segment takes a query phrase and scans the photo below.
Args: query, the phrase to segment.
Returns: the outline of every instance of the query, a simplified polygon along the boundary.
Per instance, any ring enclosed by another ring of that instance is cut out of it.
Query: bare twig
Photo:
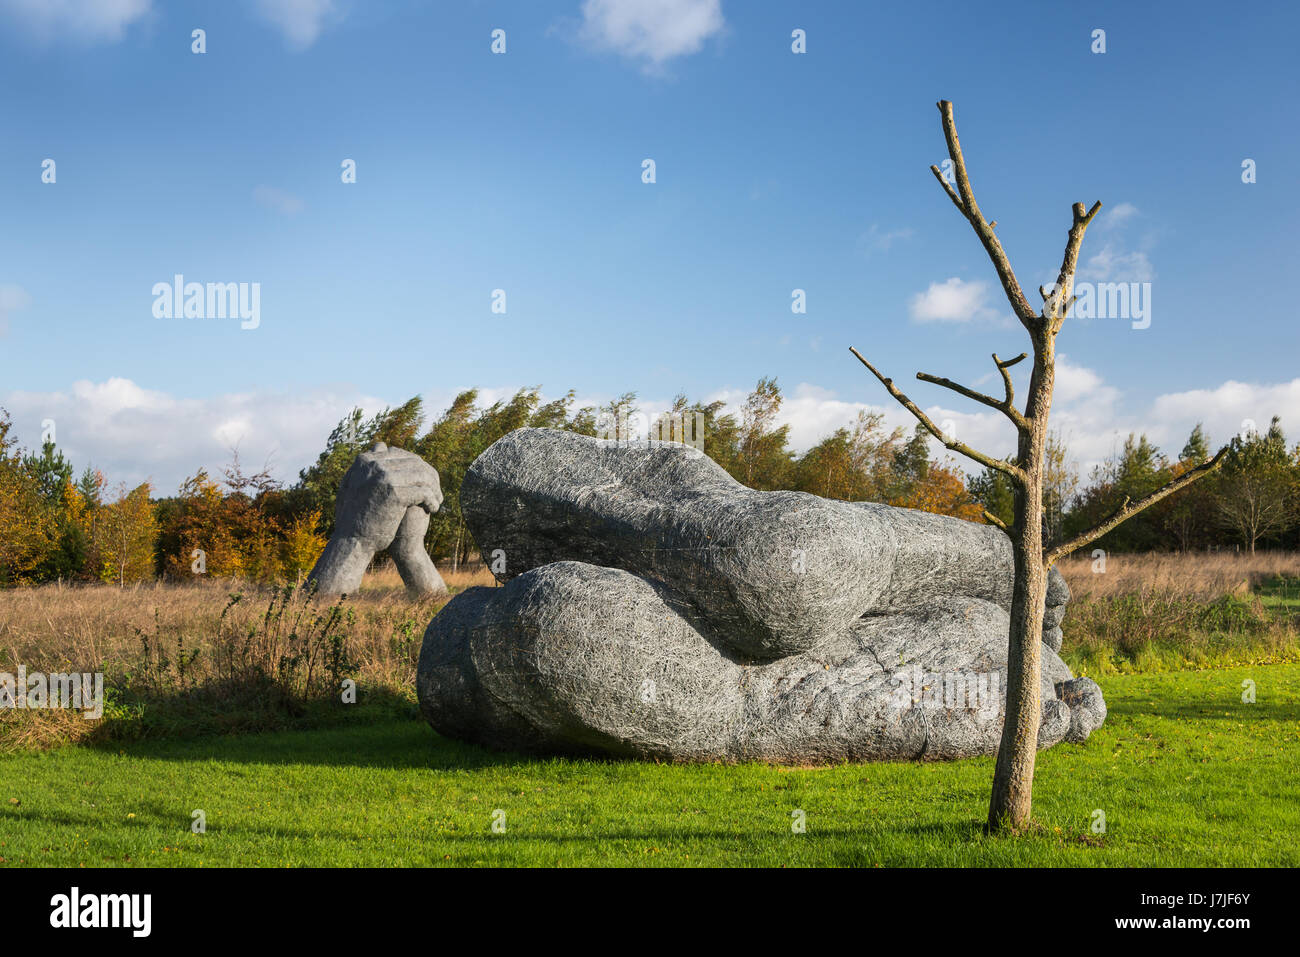
[[[1018,356],[1008,360],[1000,360],[996,353],[992,354],[994,362],[1002,376],[1005,388],[1005,405],[1013,407],[1014,395],[1014,387],[1008,369],[1027,357],[1027,353],[1022,353]]]
[[[860,354],[853,346],[849,349],[859,360],[885,387],[896,400],[902,405],[937,439],[950,450],[958,452],[987,467],[1002,471],[1018,483],[1023,484],[1025,477],[1023,471],[1011,464],[991,457],[945,435],[939,427],[908,397],[896,387],[891,379],[885,377]]]
[[[973,400],[981,403],[1004,413],[1018,428],[1023,426],[1024,422],[1023,418],[1017,410],[1007,401],[1000,400],[968,388],[947,378],[935,376],[927,373],[917,373],[917,378],[922,381],[942,386]]]
[[[966,211],[960,198],[954,190],[937,165],[931,165],[930,169],[942,186],[959,211],[966,215]]]
[[[974,229],[996,270],[1008,300],[1021,323],[1032,332],[1041,322],[1040,316],[1028,303],[1006,255],[991,226],[984,218],[975,199],[956,130],[952,102],[940,101],[937,105],[942,115],[944,133],[957,182],[956,194],[933,166],[945,189]]]
[[[1086,214],[1083,203],[1075,203],[1072,208],[1073,221],[1068,236],[1062,264],[1056,284],[1051,293],[1045,295],[1042,316],[1052,332],[1059,331],[1069,310],[1078,298],[1071,296],[1079,253],[1086,229],[1102,205],[1098,200]]]
[[[1188,485],[1217,468],[1229,450],[1226,445],[1209,461],[1186,472],[1181,476],[1135,502],[1126,499],[1110,517],[1096,526],[1059,545],[1047,550],[1044,555],[1044,564],[1048,566],[1100,537],[1131,517],[1164,498]]]
[[[988,523],[994,525],[1009,535],[1012,529],[997,516],[985,509],[982,514]]]

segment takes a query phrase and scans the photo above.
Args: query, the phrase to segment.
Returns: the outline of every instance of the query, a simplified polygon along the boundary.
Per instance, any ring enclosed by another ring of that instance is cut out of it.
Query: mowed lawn
[[[0,757],[0,865],[148,866],[313,865],[839,865],[872,866],[945,865],[1300,865],[1300,664],[1105,678],[1110,718],[1085,746],[1060,745],[1039,756],[1035,801],[1038,832],[1018,839],[987,838],[980,833],[992,768],[991,758],[943,764],[892,763],[795,770],[760,765],[704,766],[532,759],[496,754],[441,739],[417,719],[322,730],[136,744],[112,751],[80,746]],[[207,833],[191,833],[192,811],[205,811]],[[1244,679],[1255,681],[1257,702],[1241,702]],[[1092,832],[1097,809],[1105,813],[1105,834]],[[803,834],[791,829],[798,810],[807,824]]]

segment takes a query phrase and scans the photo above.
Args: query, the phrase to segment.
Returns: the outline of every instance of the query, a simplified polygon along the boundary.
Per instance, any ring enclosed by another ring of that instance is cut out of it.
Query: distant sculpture
[[[543,429],[518,429],[492,445],[470,467],[461,489],[461,510],[482,554],[497,556],[492,567],[505,588],[473,588],[457,596],[436,616],[425,635],[416,685],[423,713],[438,732],[491,746],[548,753],[597,753],[682,760],[759,760],[800,763],[908,757],[951,758],[995,753],[1002,727],[1013,571],[1010,541],[997,528],[880,504],[839,502],[797,492],[758,492],[742,486],[702,453],[678,444],[636,445]],[[1083,741],[1106,718],[1104,699],[1091,679],[1076,679],[1056,653],[1069,588],[1055,571],[1049,587],[1043,639],[1043,718],[1038,746]]]
[[[443,500],[437,471],[419,456],[405,450],[388,448],[383,442],[376,442],[370,450],[358,456],[343,478],[336,501],[335,531],[309,576],[321,594],[354,593],[360,586],[365,571],[377,553],[386,548],[409,592],[423,596],[445,594],[447,590],[423,543],[431,514],[438,511]]]

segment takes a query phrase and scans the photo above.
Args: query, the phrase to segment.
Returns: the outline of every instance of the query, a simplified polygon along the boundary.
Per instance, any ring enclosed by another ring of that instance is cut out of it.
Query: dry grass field
[[[0,708],[0,750],[16,750],[81,739],[111,740],[300,727],[338,720],[340,681],[350,677],[359,686],[358,704],[374,709],[377,717],[412,713],[416,662],[424,631],[445,600],[410,600],[391,565],[369,573],[360,591],[341,602],[229,579],[206,579],[195,583],[128,586],[43,587],[0,591],[0,672],[103,672],[106,686],[106,721],[88,722],[70,710],[18,711]],[[1102,573],[1087,556],[1061,566],[1074,595],[1064,623],[1063,655],[1077,672],[1094,676],[1132,672],[1159,672],[1300,660],[1300,553],[1245,554],[1110,555]],[[440,569],[453,593],[475,584],[493,585],[491,574],[478,562],[455,571]]]
[[[360,591],[342,602],[232,579],[208,579],[182,584],[56,586],[0,590],[0,672],[15,673],[20,664],[30,672],[104,672],[108,702],[105,721],[87,722],[71,710],[19,711],[0,709],[0,751],[91,737],[133,737],[185,731],[246,730],[300,725],[313,711],[307,705],[337,698],[331,661],[359,684],[361,701],[385,701],[391,707],[414,701],[414,671],[424,630],[446,599],[414,600],[407,595],[396,570],[389,565],[368,573]],[[477,562],[460,570],[440,569],[452,594],[472,585],[492,585],[493,577]]]
[[[1085,555],[1060,563],[1073,597],[1063,623],[1064,636],[1063,655],[1075,670],[1087,674],[1163,671],[1293,661],[1300,655],[1300,552],[1255,553],[1213,553],[1108,555],[1103,567]]]
[[[0,662],[23,663],[30,670],[92,670],[102,662],[126,660],[141,649],[141,634],[186,641],[192,650],[208,642],[232,593],[244,596],[230,615],[236,625],[249,625],[259,618],[274,590],[233,579],[205,579],[181,585],[158,582],[128,586],[99,585],[72,587],[56,585],[0,590]],[[430,620],[446,599],[411,600],[394,568],[387,566],[367,574],[361,590],[344,603],[356,616],[351,632],[354,649],[370,675],[389,674],[402,663],[393,649],[410,641],[417,645]],[[452,594],[472,585],[491,585],[494,579],[484,566],[476,564],[467,571],[440,570]]]
[[[1202,600],[1212,600],[1226,594],[1245,595],[1257,591],[1271,580],[1280,578],[1300,579],[1300,553],[1279,551],[1251,554],[1227,551],[1214,553],[1164,553],[1114,554],[1107,557],[1103,571],[1094,571],[1095,561],[1085,552],[1067,559],[1058,565],[1071,589],[1073,601],[1131,595]]]

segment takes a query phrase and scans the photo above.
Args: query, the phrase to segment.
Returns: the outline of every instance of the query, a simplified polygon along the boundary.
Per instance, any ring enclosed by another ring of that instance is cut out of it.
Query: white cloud
[[[39,445],[42,419],[54,419],[57,442],[79,471],[88,464],[101,469],[113,486],[124,481],[129,487],[151,479],[157,495],[173,495],[181,481],[203,467],[216,477],[237,443],[242,463],[260,468],[269,457],[276,477],[288,483],[296,479],[299,469],[314,462],[331,431],[353,406],[360,406],[369,416],[388,403],[349,389],[320,389],[294,394],[262,392],[235,393],[200,399],[180,399],[160,391],[146,389],[125,378],[112,378],[103,382],[77,381],[66,392],[11,392],[0,396],[0,404],[10,413],[19,442],[28,447]]]
[[[335,0],[257,0],[256,8],[259,15],[283,33],[289,47],[295,50],[303,50],[314,44],[328,23],[342,19],[343,13]]]
[[[0,0],[0,11],[42,43],[58,39],[71,39],[81,42],[115,42],[121,39],[127,27],[150,12],[153,0]]]
[[[869,256],[872,252],[884,252],[890,250],[896,241],[910,239],[914,234],[914,229],[907,227],[894,230],[881,230],[878,224],[873,223],[868,231],[859,237],[859,244]]]
[[[1102,227],[1118,226],[1137,215],[1139,211],[1132,203],[1122,202],[1109,209],[1103,208],[1098,217],[1098,225]]]
[[[1214,388],[1164,394],[1139,407],[1124,402],[1122,390],[1106,383],[1096,371],[1073,363],[1063,354],[1057,359],[1057,380],[1050,427],[1062,435],[1069,454],[1085,480],[1093,467],[1119,451],[1129,433],[1144,434],[1169,457],[1176,458],[1195,424],[1202,422],[1216,449],[1241,430],[1246,419],[1263,431],[1274,414],[1279,416],[1292,444],[1300,437],[1300,378],[1281,383],[1253,384],[1229,381]],[[791,447],[802,453],[838,428],[851,426],[859,410],[883,413],[886,430],[902,427],[909,436],[917,421],[880,390],[878,402],[849,401],[825,389],[803,382],[787,392],[777,423],[790,426]],[[924,385],[909,389],[909,394],[933,421],[973,447],[1000,458],[1015,452],[1015,432],[1001,414]],[[728,411],[739,418],[747,390],[721,390],[706,399],[725,401]],[[931,455],[949,458],[968,475],[980,467],[932,441]],[[926,403],[925,398],[938,395],[951,404]],[[1023,395],[1024,381],[1017,381],[1018,390]]]
[[[1248,419],[1260,431],[1266,429],[1272,416],[1280,415],[1282,426],[1292,444],[1300,437],[1300,377],[1289,382],[1269,384],[1245,383],[1230,380],[1213,389],[1192,390],[1160,396],[1153,405],[1153,417],[1163,421],[1202,422],[1212,441],[1220,446],[1240,432]]]
[[[580,38],[596,50],[610,50],[628,58],[645,62],[648,69],[656,69],[672,58],[699,52],[706,40],[720,33],[725,26],[720,0],[583,0]]]
[[[29,448],[39,444],[42,419],[54,419],[59,446],[79,470],[89,464],[103,470],[113,486],[152,480],[157,494],[172,495],[181,481],[202,466],[215,476],[229,460],[230,447],[238,445],[242,462],[259,469],[269,457],[276,477],[289,484],[316,459],[333,427],[356,405],[368,416],[395,402],[365,395],[350,387],[322,388],[295,394],[268,392],[233,393],[200,399],[181,399],[119,377],[102,382],[77,381],[67,390],[42,393],[14,391],[0,396],[0,405],[11,414],[18,441]],[[1056,392],[1050,427],[1061,433],[1082,476],[1119,449],[1128,433],[1144,433],[1169,456],[1177,456],[1196,422],[1202,422],[1215,445],[1226,443],[1247,418],[1262,429],[1278,414],[1292,441],[1300,437],[1300,378],[1280,383],[1225,382],[1212,388],[1165,394],[1140,407],[1124,402],[1122,390],[1106,383],[1096,371],[1073,363],[1064,355],[1058,357]],[[790,426],[790,446],[801,454],[840,427],[850,427],[861,410],[884,413],[886,429],[901,427],[910,435],[916,421],[869,378],[855,394],[875,401],[858,401],[806,382],[787,389],[777,423]],[[1001,414],[920,384],[908,391],[929,417],[971,445],[1000,458],[1014,452],[1014,432]],[[749,390],[725,388],[705,397],[705,403],[720,400],[738,419]],[[514,396],[516,387],[481,388],[478,402],[483,406]],[[670,407],[669,399],[639,399],[638,404],[649,420]],[[452,394],[425,396],[426,412],[432,419],[449,404]],[[970,473],[977,466],[931,442],[932,455],[951,456],[958,467]],[[574,407],[606,405],[613,396],[579,396]]]
[[[1154,270],[1146,253],[1140,250],[1126,250],[1119,243],[1107,242],[1098,252],[1087,259],[1085,265],[1077,270],[1077,279],[1087,281],[1104,282],[1111,281],[1134,282],[1151,281],[1154,277]]]
[[[302,199],[285,191],[270,186],[260,185],[253,190],[253,198],[258,204],[286,215],[295,215],[302,211],[305,205]]]
[[[31,304],[31,298],[23,288],[15,284],[0,284],[0,337],[7,335],[9,328],[9,313],[24,308]]]
[[[986,304],[991,287],[984,281],[965,282],[956,276],[941,283],[932,283],[924,292],[914,295],[910,302],[910,312],[913,319],[919,322],[938,321],[954,321],[963,322],[997,317],[997,313]]]
[[[1068,403],[1087,399],[1094,403],[1103,402],[1111,405],[1118,397],[1116,390],[1103,384],[1101,377],[1094,371],[1085,367],[1075,365],[1062,353],[1057,358],[1055,376],[1054,401]]]
[[[1143,282],[1153,280],[1155,273],[1148,253],[1154,241],[1154,233],[1143,236],[1135,249],[1124,237],[1128,232],[1127,224],[1139,215],[1139,209],[1131,203],[1122,202],[1111,208],[1103,207],[1096,222],[1097,233],[1103,240],[1099,250],[1087,256],[1077,272],[1076,278],[1081,281],[1102,282]]]

